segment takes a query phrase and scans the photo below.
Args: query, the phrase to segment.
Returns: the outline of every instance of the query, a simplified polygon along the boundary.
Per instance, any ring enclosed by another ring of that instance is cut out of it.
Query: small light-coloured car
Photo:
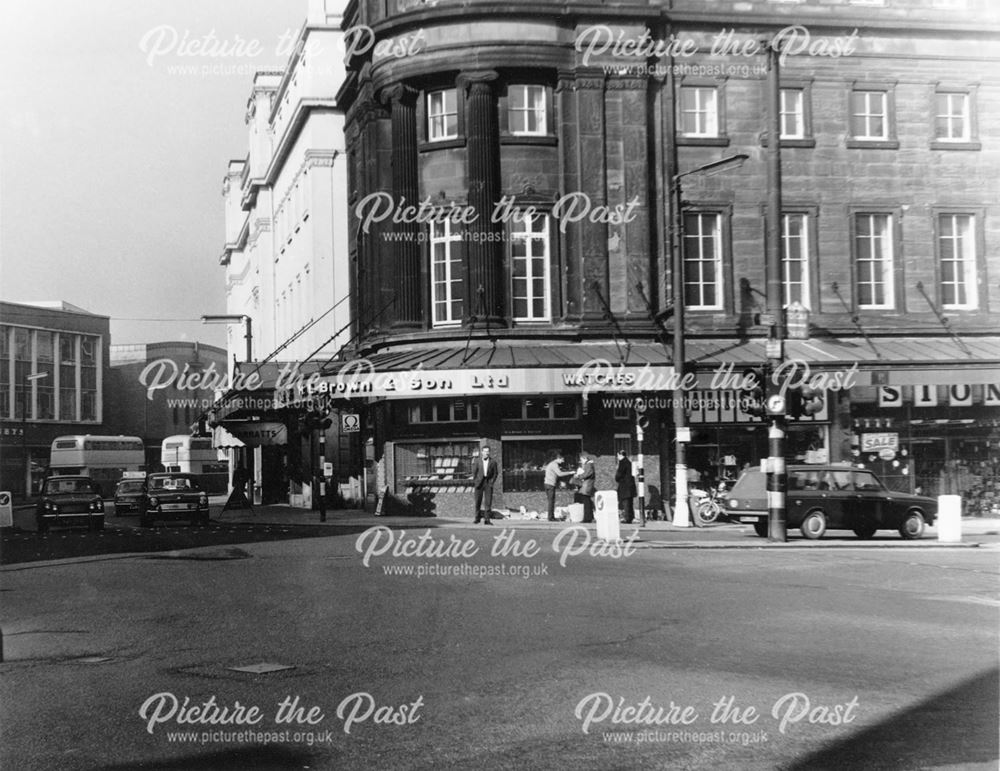
[[[829,530],[850,529],[860,538],[870,538],[880,529],[897,530],[903,538],[914,539],[922,536],[927,525],[933,524],[937,514],[937,502],[931,498],[888,490],[874,473],[869,470],[847,466],[792,465],[787,467],[786,524],[788,529],[799,528],[806,539],[819,539]],[[730,520],[753,524],[758,536],[768,536],[768,505],[766,489],[766,474],[758,469],[749,469],[742,474],[727,497],[727,514]]]

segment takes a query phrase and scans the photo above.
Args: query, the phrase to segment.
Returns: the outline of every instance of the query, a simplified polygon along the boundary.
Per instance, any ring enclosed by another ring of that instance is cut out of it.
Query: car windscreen
[[[131,482],[120,482],[117,488],[117,492],[121,494],[136,493],[141,492],[144,483],[140,481],[133,481]]]
[[[182,477],[163,477],[150,479],[150,490],[157,490],[182,491],[198,490],[200,489],[196,482],[190,478]]]
[[[47,481],[45,490],[47,494],[61,494],[90,493],[94,491],[90,480],[84,479],[58,479]]]
[[[764,498],[766,489],[765,482],[765,475],[757,470],[748,470],[743,473],[728,494],[734,498],[755,499]]]

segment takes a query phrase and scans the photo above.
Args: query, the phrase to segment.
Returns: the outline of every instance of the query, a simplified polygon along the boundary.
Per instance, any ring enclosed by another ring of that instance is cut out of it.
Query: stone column
[[[504,323],[506,295],[503,268],[503,242],[492,234],[499,231],[501,224],[492,222],[491,215],[500,195],[499,139],[498,103],[493,84],[497,77],[497,72],[490,71],[463,74],[458,84],[466,93],[466,117],[469,188],[468,202],[478,215],[474,223],[467,227],[474,235],[464,243],[468,261],[468,315],[474,318],[474,326],[498,326]]]
[[[383,100],[391,105],[392,196],[397,205],[417,205],[419,196],[416,108],[417,91],[399,83],[383,92]],[[419,223],[392,223],[393,232],[405,234],[393,241],[391,247],[387,246],[391,263],[392,286],[395,292],[394,328],[417,328],[423,325],[423,288],[421,280],[421,247],[418,241]]]

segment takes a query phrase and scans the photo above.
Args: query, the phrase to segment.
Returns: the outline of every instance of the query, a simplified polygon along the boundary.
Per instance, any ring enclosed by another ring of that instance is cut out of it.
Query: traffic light
[[[300,417],[300,425],[304,431],[320,430],[324,431],[332,425],[332,420],[321,412],[309,412]]]
[[[824,394],[823,390],[806,385],[790,388],[786,394],[787,416],[792,419],[796,419],[813,416],[822,411],[824,404]]]
[[[801,390],[801,394],[802,402],[801,409],[803,416],[812,416],[817,414],[823,410],[825,395],[823,389],[815,388],[811,386],[804,385]]]
[[[767,369],[763,367],[745,369],[742,380],[743,386],[741,400],[743,404],[743,411],[749,415],[761,418],[766,417],[766,391]]]

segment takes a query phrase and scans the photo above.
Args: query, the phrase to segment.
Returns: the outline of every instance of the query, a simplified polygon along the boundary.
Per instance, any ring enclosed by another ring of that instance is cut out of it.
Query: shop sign
[[[285,423],[261,421],[234,421],[225,423],[224,427],[235,437],[248,446],[275,446],[287,444],[287,431]]]
[[[493,395],[531,395],[544,394],[561,395],[620,392],[624,395],[648,391],[673,390],[675,375],[674,367],[664,365],[616,365],[596,363],[575,368],[539,368],[431,370],[416,369],[402,372],[381,372],[347,369],[343,372],[308,383],[301,390],[301,399],[316,395],[334,398],[383,398],[390,399]]]
[[[946,386],[949,406],[971,406],[975,403],[973,385],[968,383],[959,383]],[[925,383],[918,385],[914,385],[912,401],[915,407],[933,407],[939,404],[937,385]],[[906,400],[904,395],[903,386],[879,386],[878,403],[880,407],[891,408],[902,407]],[[1000,406],[1000,384],[989,383],[983,385],[982,403],[988,406]]]
[[[342,433],[356,433],[360,432],[360,416],[356,413],[341,413],[341,429]]]
[[[861,453],[879,453],[883,451],[889,451],[894,454],[899,449],[899,437],[897,433],[890,432],[874,433],[862,434],[861,439]]]

